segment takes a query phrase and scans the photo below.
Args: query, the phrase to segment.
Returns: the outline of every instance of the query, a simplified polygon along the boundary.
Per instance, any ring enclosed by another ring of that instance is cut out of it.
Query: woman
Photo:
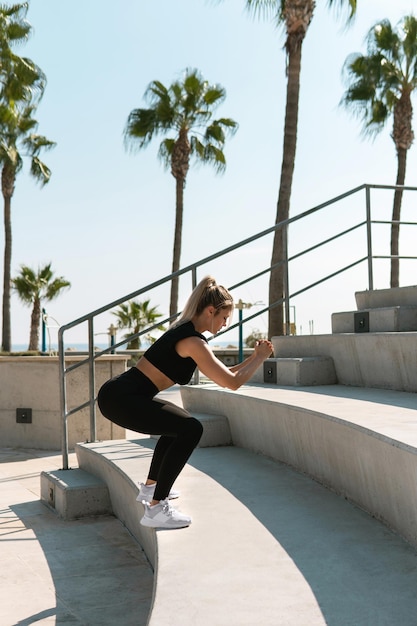
[[[251,356],[238,365],[228,368],[214,355],[203,333],[207,331],[214,335],[226,326],[233,311],[233,299],[227,289],[217,284],[211,276],[207,276],[194,289],[179,319],[145,352],[136,365],[119,376],[106,382],[98,393],[98,405],[103,415],[113,422],[127,429],[151,435],[160,435],[154,451],[146,483],[140,485],[140,491],[137,499],[144,504],[145,512],[140,524],[155,528],[181,528],[191,524],[191,519],[173,508],[168,501],[179,496],[178,492],[172,490],[173,484],[200,440],[203,430],[202,424],[183,409],[169,402],[154,398],[157,394],[175,384],[188,384],[196,368],[218,385],[235,390],[250,379],[260,365],[272,353],[272,343],[267,340],[258,342]]]

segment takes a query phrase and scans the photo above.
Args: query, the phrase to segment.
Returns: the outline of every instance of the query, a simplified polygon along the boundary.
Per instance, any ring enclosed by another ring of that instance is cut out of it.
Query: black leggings
[[[154,497],[156,501],[166,499],[173,484],[200,440],[203,432],[202,424],[183,409],[167,401],[155,399],[158,389],[137,367],[133,367],[122,374],[106,382],[99,391],[97,400],[101,412],[109,420],[129,430],[152,435],[160,435],[154,451],[150,468],[148,478],[157,482]]]

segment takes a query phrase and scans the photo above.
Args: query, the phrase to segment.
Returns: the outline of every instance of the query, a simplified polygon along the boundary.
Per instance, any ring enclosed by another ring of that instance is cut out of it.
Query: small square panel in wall
[[[24,423],[22,424],[32,423],[32,409],[30,408],[17,408],[16,411],[16,423]]]
[[[355,312],[354,317],[354,329],[355,333],[369,332],[370,328],[369,323],[369,310],[364,312]]]
[[[263,365],[264,383],[277,383],[277,365],[276,361],[268,359],[264,361]]]

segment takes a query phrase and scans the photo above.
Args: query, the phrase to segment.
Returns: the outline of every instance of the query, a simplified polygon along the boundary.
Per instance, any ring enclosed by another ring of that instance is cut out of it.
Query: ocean
[[[84,343],[73,343],[69,342],[65,347],[66,350],[81,352],[88,352],[88,344]],[[211,347],[223,349],[229,347],[238,348],[237,342],[231,341],[216,341],[215,343],[211,343]],[[28,343],[24,344],[12,344],[12,352],[25,352],[28,348]],[[58,343],[52,343],[49,345],[47,341],[46,346],[46,352],[58,352]],[[110,347],[108,343],[95,342],[95,348],[101,350]],[[144,341],[141,349],[146,349],[147,345]],[[122,346],[119,350],[123,350]]]

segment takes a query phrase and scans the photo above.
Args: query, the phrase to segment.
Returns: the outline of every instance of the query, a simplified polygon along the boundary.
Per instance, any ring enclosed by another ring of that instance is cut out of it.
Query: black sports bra
[[[175,349],[177,342],[185,338],[195,336],[200,338],[207,342],[206,337],[197,331],[196,331],[192,322],[189,321],[169,329],[153,344],[145,351],[144,356],[148,361],[169,378],[176,383],[183,385],[189,382],[197,366],[194,360],[190,357],[181,357]]]

